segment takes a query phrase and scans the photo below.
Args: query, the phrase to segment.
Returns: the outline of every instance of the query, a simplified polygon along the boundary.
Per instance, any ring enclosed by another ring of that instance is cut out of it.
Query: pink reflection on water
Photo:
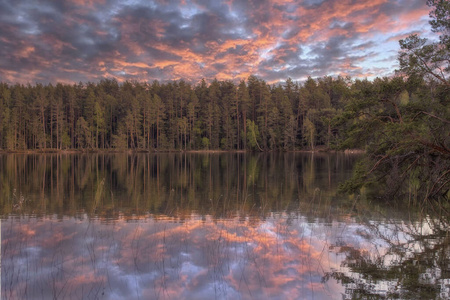
[[[61,221],[51,218],[37,219],[33,218],[7,219],[2,223],[2,293],[7,299],[52,298],[77,299],[81,298],[130,299],[297,299],[305,298],[324,299],[340,299],[344,288],[333,280],[323,283],[321,277],[332,269],[339,269],[343,256],[328,253],[328,244],[335,242],[340,224],[307,223],[302,217],[290,217],[284,214],[277,214],[262,220],[237,218],[220,220],[194,215],[182,222],[170,218],[156,219],[152,216],[135,220],[127,220],[123,218],[108,222],[98,220],[65,218]]]

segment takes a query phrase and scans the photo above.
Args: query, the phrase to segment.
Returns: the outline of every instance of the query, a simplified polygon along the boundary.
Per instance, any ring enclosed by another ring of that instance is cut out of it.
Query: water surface
[[[358,156],[339,154],[307,154],[295,153],[273,154],[177,154],[0,155],[0,203],[2,244],[1,281],[2,299],[332,299],[373,298],[407,298],[446,299],[450,288],[450,245],[448,216],[443,205],[433,204],[431,213],[414,207],[411,202],[381,201],[365,196],[350,196],[337,194],[338,184],[350,176]]]

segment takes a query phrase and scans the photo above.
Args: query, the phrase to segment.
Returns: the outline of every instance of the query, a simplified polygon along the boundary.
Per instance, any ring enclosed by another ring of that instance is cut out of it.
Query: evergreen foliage
[[[309,115],[314,115],[314,126],[325,132],[318,132],[313,144],[331,149],[337,145],[337,131],[329,131],[333,114],[348,101],[346,90],[352,89],[343,78],[325,78],[330,86],[323,85],[310,78],[308,82],[311,86],[307,87],[288,79],[285,85],[270,85],[255,76],[250,76],[248,80],[236,84],[230,81],[213,81],[208,85],[205,80],[194,86],[182,81],[164,83],[128,82],[120,83],[113,79],[104,79],[97,83],[61,84],[11,85],[0,83],[0,106],[2,113],[0,120],[0,149],[11,151],[38,150],[42,151],[72,149],[88,150],[107,149],[158,151],[207,149],[218,150],[254,150],[261,151],[310,149],[311,139],[303,124]],[[334,101],[330,102],[327,92],[334,94]],[[310,93],[323,97],[319,99],[311,97]]]
[[[414,34],[400,41],[401,50],[399,54],[400,69],[397,77],[390,79],[377,79],[372,83],[365,81],[355,82],[352,99],[339,119],[345,129],[345,137],[342,147],[354,146],[365,147],[367,154],[364,161],[358,165],[354,178],[343,186],[344,190],[355,191],[364,186],[375,185],[382,196],[388,199],[402,194],[421,199],[428,199],[441,196],[448,198],[450,194],[450,83],[448,78],[450,70],[450,6],[447,0],[428,0],[428,5],[433,8],[430,14],[432,30],[439,34],[439,41],[431,42]]]

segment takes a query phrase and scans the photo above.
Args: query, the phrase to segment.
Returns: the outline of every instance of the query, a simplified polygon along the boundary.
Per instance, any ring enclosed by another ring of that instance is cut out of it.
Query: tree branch
[[[450,170],[448,170],[438,178],[432,187],[430,191],[427,196],[427,197],[431,194],[435,195],[437,193],[442,189],[442,187],[450,181],[450,179],[446,180],[436,191],[434,191],[435,187],[442,178],[446,175],[450,173]]]
[[[387,102],[392,104],[393,105],[399,119],[399,122],[402,123],[403,123],[403,119],[401,115],[400,111],[397,105],[397,104],[392,101],[388,99],[384,99],[380,101],[385,102]]]
[[[445,123],[450,124],[450,121],[448,120],[446,120],[432,114],[422,111],[421,113],[422,113],[429,116],[437,119]]]
[[[422,56],[418,55],[415,51],[413,51],[414,55],[421,61],[422,65],[420,66],[423,70],[424,71],[429,74],[436,78],[440,81],[445,85],[450,85],[450,84],[446,79],[441,77],[433,72],[433,71],[424,60]]]
[[[372,173],[383,161],[389,157],[389,155],[385,155],[379,159],[374,165],[371,170],[367,173],[367,175]]]

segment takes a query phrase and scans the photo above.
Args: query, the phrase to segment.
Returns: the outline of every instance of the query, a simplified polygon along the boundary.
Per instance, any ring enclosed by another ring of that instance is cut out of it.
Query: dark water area
[[[0,155],[1,279],[1,299],[378,299],[448,299],[450,290],[450,252],[449,215],[440,203],[429,204],[427,209],[413,205],[409,200],[380,201],[365,194],[351,196],[338,193],[338,185],[350,176],[359,155],[294,153],[249,154],[241,153],[167,153],[163,154],[84,154]]]

